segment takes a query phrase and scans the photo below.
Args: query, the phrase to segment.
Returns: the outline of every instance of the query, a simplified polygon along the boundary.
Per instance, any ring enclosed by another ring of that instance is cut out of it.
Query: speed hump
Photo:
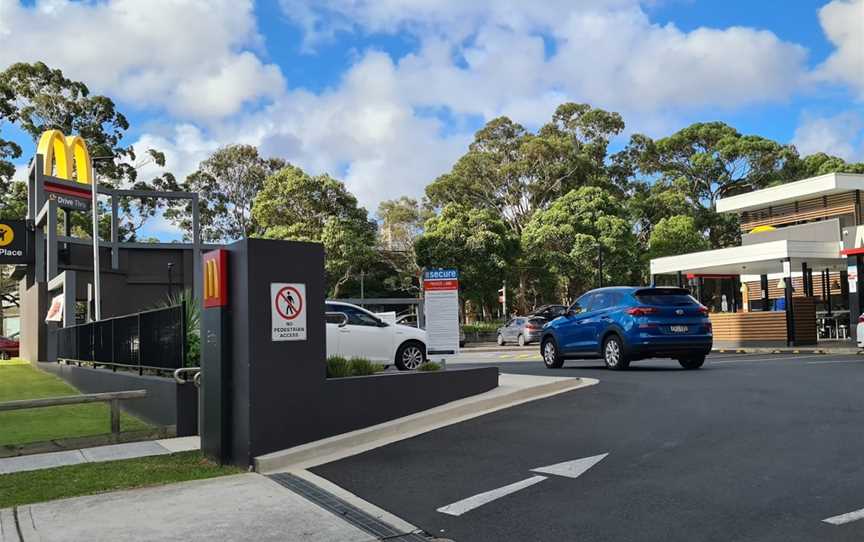
[[[307,339],[306,318],[306,288],[304,283],[271,283],[270,293],[272,336],[272,341],[302,341]]]

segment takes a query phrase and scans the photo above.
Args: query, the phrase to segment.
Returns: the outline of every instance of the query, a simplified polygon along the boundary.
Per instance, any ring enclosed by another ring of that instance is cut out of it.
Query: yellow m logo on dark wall
[[[44,156],[43,174],[70,181],[75,180],[79,183],[88,185],[93,183],[93,175],[91,158],[84,139],[79,136],[66,136],[58,130],[48,130],[41,135],[37,148],[37,153]],[[53,173],[56,165],[56,175]]]

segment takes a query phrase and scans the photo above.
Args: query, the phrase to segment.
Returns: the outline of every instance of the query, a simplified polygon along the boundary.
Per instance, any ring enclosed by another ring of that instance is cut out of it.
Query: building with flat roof
[[[714,323],[715,343],[721,346],[762,345],[806,345],[828,340],[855,340],[855,328],[863,303],[864,286],[859,271],[864,253],[864,217],[861,204],[861,193],[864,189],[864,175],[832,173],[717,200],[717,212],[736,213],[740,221],[742,243],[738,246],[653,259],[649,262],[652,280],[663,283],[689,284],[700,301],[708,306]]]

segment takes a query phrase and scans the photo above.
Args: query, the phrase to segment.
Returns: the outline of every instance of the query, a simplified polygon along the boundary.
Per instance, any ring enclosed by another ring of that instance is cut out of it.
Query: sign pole
[[[93,277],[94,289],[95,321],[101,321],[101,293],[100,270],[99,240],[98,225],[98,197],[97,182],[95,171],[91,175],[92,181],[92,229],[93,251]]]

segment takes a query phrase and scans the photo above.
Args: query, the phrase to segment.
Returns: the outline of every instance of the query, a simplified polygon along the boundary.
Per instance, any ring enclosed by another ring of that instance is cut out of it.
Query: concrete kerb
[[[456,401],[422,412],[366,428],[295,447],[256,457],[254,463],[255,471],[263,473],[301,470],[344,458],[446,426],[531,401],[598,384],[597,379],[564,377],[548,377],[502,374],[499,378],[499,387],[481,395]]]

